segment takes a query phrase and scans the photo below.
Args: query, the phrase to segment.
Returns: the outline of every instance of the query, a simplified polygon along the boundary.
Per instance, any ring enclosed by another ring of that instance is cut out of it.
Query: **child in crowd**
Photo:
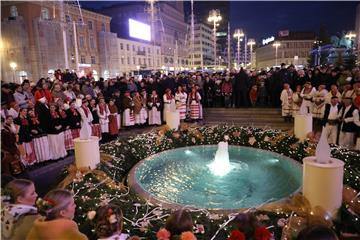
[[[10,204],[6,205],[2,210],[1,215],[2,231],[1,239],[24,240],[32,227],[35,220],[38,216],[37,212],[37,208],[34,206],[37,196],[33,182],[23,179],[15,179],[8,183],[5,187],[5,194],[8,194],[10,199],[9,200]]]

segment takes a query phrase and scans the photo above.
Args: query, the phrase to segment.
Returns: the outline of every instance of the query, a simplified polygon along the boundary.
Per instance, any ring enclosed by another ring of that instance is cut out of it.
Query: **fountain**
[[[229,145],[226,140],[216,145],[207,145],[186,147],[168,150],[152,155],[136,164],[129,173],[128,180],[129,186],[141,196],[163,206],[178,207],[186,205],[198,208],[226,211],[242,208],[254,207],[266,202],[271,202],[283,199],[300,189],[302,176],[300,164],[289,158],[273,152],[247,147]]]
[[[220,177],[225,175],[229,173],[232,169],[233,168],[230,163],[229,156],[228,147],[228,143],[224,141],[222,141],[218,143],[218,148],[215,155],[214,161],[210,164],[207,165],[213,174]]]

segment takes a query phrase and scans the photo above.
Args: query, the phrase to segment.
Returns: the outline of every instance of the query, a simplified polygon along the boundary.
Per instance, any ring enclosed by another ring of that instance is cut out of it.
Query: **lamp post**
[[[252,66],[252,62],[253,58],[252,59],[253,53],[253,45],[254,45],[256,44],[255,39],[251,38],[250,38],[247,43],[248,46],[249,44],[250,48],[250,63]]]
[[[214,53],[214,66],[216,66],[216,27],[217,22],[221,21],[222,18],[220,14],[220,10],[216,9],[215,10],[211,10],[209,13],[208,22],[212,22],[213,24],[213,35]]]
[[[280,42],[274,42],[273,45],[274,48],[275,46],[275,66],[279,65],[278,64],[278,59],[277,61],[278,55],[278,47],[281,45]]]
[[[138,77],[140,75],[140,71],[138,70],[140,70],[140,66],[138,65],[137,64],[136,68],[138,72]]]
[[[240,66],[240,42],[242,41],[242,37],[244,37],[244,33],[242,29],[235,29],[235,31],[233,37],[237,39],[237,65]]]
[[[153,69],[156,69],[156,67],[155,60],[156,62],[155,55],[155,44],[156,46],[155,39],[155,21],[155,17],[156,11],[155,4],[156,0],[147,0],[147,1],[150,6],[149,10],[148,11],[150,14],[151,28],[151,32],[152,50],[152,54]]]
[[[12,68],[13,74],[13,83],[15,83],[16,72],[17,64],[14,62],[10,62],[10,65],[9,63],[11,70]]]

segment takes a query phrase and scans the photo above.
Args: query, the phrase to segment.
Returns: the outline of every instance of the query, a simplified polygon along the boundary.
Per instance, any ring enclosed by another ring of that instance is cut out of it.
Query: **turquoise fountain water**
[[[271,152],[253,148],[223,145],[219,143],[220,149],[215,145],[199,146],[175,149],[163,152],[149,157],[135,166],[132,173],[136,185],[150,196],[163,202],[194,206],[198,208],[219,209],[233,209],[253,207],[263,203],[279,200],[288,196],[297,191],[301,187],[302,173],[300,164],[284,156]]]

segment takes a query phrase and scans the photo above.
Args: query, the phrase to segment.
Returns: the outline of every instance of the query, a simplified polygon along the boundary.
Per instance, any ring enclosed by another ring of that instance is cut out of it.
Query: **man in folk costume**
[[[126,127],[133,126],[135,123],[134,108],[134,104],[133,100],[130,95],[130,91],[126,91],[124,95],[123,102],[123,110],[124,108],[123,117],[123,125]]]
[[[80,137],[81,121],[81,116],[77,109],[76,108],[76,104],[74,100],[70,102],[70,107],[67,111],[67,115],[68,123],[70,127],[72,134],[73,139],[78,138]]]
[[[329,144],[336,144],[337,140],[338,132],[339,117],[339,113],[341,108],[341,106],[339,103],[338,99],[336,96],[332,97],[331,102],[330,104],[326,103],[325,105],[323,121],[322,121],[327,133],[327,139]]]
[[[293,97],[293,93],[288,83],[284,83],[284,88],[281,93],[280,98],[280,99],[282,103],[282,115],[284,118],[285,122],[291,122],[292,114]]]
[[[109,118],[110,112],[107,105],[106,105],[104,97],[100,97],[99,100],[99,102],[97,108],[97,113],[99,118],[99,122],[101,127],[101,131],[103,136],[108,135],[109,131]]]
[[[313,113],[312,111],[315,128],[319,128],[321,124],[321,122],[324,116],[325,104],[325,97],[327,96],[328,92],[326,89],[326,85],[324,84],[320,84],[317,91],[316,92],[313,99]]]
[[[192,120],[196,120],[200,118],[200,103],[201,97],[199,93],[197,91],[196,87],[193,87],[190,93],[189,92],[188,100],[188,104],[190,111],[190,117]]]
[[[90,100],[89,111],[90,109],[91,115],[93,120],[91,121],[92,133],[93,136],[97,136],[99,139],[100,141],[102,138],[100,122],[99,124],[100,120],[97,112],[98,110],[96,103],[96,98],[95,100],[94,98]]]
[[[147,104],[149,111],[149,125],[161,125],[161,102],[156,90],[153,90],[151,95],[148,97]]]
[[[333,84],[332,86],[331,84],[331,89],[328,93],[325,98],[325,102],[328,103],[332,102],[331,101],[331,98],[334,96],[338,97],[339,102],[341,102],[342,99],[341,94],[338,90],[338,89],[337,85]]]
[[[166,115],[171,111],[172,107],[175,103],[175,101],[174,97],[171,92],[171,90],[172,89],[168,88],[165,90],[165,94],[163,96],[163,104],[164,102],[163,111],[163,121],[166,122]]]
[[[119,89],[115,89],[115,92],[113,94],[113,98],[118,111],[117,118],[117,122],[119,130],[121,126],[121,114],[123,110],[122,107],[122,96],[121,98]]]
[[[108,108],[110,112],[109,117],[109,130],[110,134],[112,137],[116,137],[117,136],[119,132],[118,121],[118,110],[116,105],[114,99],[110,99],[109,101]]]
[[[186,119],[187,107],[187,93],[183,91],[183,87],[180,85],[179,85],[175,94],[175,99],[176,107],[179,112],[180,118],[180,120],[184,120]]]
[[[71,110],[69,105],[65,103],[59,102],[58,105],[58,112],[62,121],[62,129],[64,137],[65,148],[68,152],[69,151],[74,149],[74,145],[72,129],[70,127],[70,121],[69,119],[70,113],[66,112]]]
[[[145,123],[146,121],[146,119],[142,110],[143,106],[143,100],[139,92],[135,92],[134,95],[133,99],[134,105],[135,123],[137,125],[141,125]]]
[[[302,103],[302,97],[300,96],[301,92],[302,88],[301,90],[301,85],[297,85],[296,87],[296,91],[293,93],[292,100],[293,101],[292,108],[292,116],[295,117],[295,115],[299,113],[300,107]]]
[[[51,117],[50,122],[50,126],[48,134],[50,148],[52,152],[52,155],[53,159],[57,159],[65,157],[67,153],[65,146],[65,141],[64,137],[63,124],[64,122],[57,109],[57,107],[54,103],[50,105],[50,113]]]
[[[35,112],[34,109],[29,109],[28,112],[29,121],[30,129],[30,133],[33,140],[36,157],[38,162],[45,161],[52,159],[50,148],[50,147],[47,134],[45,133]]]
[[[21,151],[20,149],[21,156],[20,156],[22,161],[25,166],[32,165],[36,162],[36,156],[33,143],[32,138],[30,134],[30,129],[29,122],[27,116],[27,108],[22,108],[19,113],[19,116],[14,121],[15,124],[19,126],[18,136],[19,134],[18,146],[23,150]]]
[[[302,90],[300,95],[302,98],[304,102],[304,105],[307,109],[307,113],[312,113],[312,109],[313,105],[312,103],[314,95],[315,95],[316,90],[313,86],[312,88],[311,82],[306,82],[303,89]]]
[[[352,98],[350,97],[346,97],[348,98],[343,99],[344,106],[341,110],[339,114],[340,122],[341,120],[340,128],[339,141],[339,145],[346,147],[350,149],[354,146],[354,140],[357,129],[355,122],[359,121],[359,112],[356,108],[352,103]]]

